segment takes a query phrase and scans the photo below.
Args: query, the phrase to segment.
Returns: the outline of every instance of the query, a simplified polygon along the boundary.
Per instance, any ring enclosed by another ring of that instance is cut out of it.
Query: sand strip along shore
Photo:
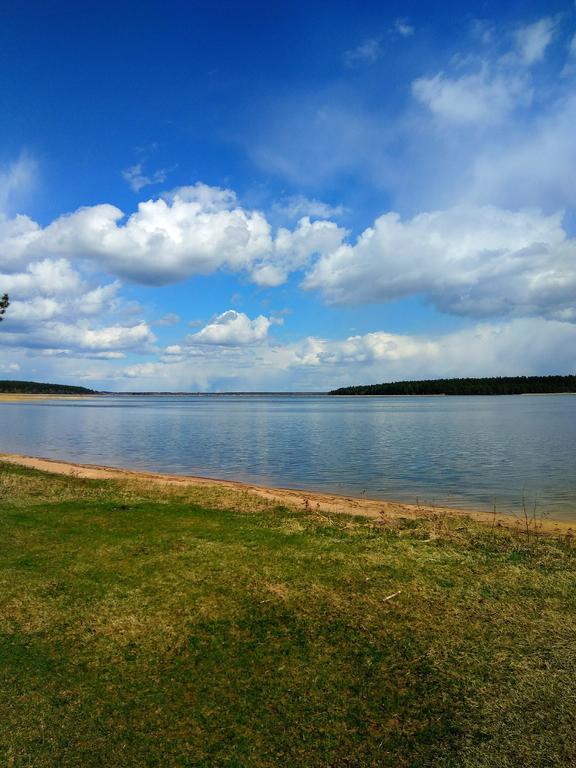
[[[265,499],[289,506],[323,512],[362,516],[375,519],[414,518],[431,515],[464,516],[485,524],[522,531],[525,521],[512,515],[498,514],[494,515],[488,512],[465,510],[457,508],[410,504],[392,501],[353,497],[312,491],[268,487],[234,481],[183,475],[163,474],[101,466],[66,462],[44,458],[0,453],[0,461],[23,466],[51,473],[90,479],[109,479],[150,482],[167,485],[218,486],[254,494]],[[576,531],[576,523],[539,518],[537,525],[539,533],[571,536]]]
[[[46,393],[38,394],[32,393],[28,394],[24,393],[0,393],[0,403],[5,402],[31,402],[50,399],[61,399],[74,400],[85,399],[90,397],[94,397],[97,395],[82,395],[60,394],[54,394]]]

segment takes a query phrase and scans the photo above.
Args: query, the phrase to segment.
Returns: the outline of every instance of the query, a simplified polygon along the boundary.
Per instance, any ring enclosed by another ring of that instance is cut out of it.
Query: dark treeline
[[[576,393],[576,375],[570,375],[566,376],[536,376],[440,379],[436,380],[406,381],[368,385],[352,386],[333,390],[328,394],[335,395],[503,395],[526,394],[565,393]]]
[[[85,394],[96,394],[96,391],[84,387],[25,381],[7,380],[0,380],[0,393],[21,394],[76,394],[80,395]]]

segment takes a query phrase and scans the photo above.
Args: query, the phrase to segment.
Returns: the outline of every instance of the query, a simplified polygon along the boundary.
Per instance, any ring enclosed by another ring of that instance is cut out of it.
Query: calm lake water
[[[221,396],[104,397],[81,400],[58,400],[29,403],[0,403],[0,451],[147,470],[242,480],[266,485],[336,492],[341,494],[455,505],[471,508],[491,508],[495,500],[499,511],[519,511],[523,493],[531,506],[535,498],[539,509],[557,519],[576,519],[576,396],[435,397]]]

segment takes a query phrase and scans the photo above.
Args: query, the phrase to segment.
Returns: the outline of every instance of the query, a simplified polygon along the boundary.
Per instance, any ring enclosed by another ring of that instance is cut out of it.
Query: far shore
[[[50,399],[80,400],[89,397],[94,397],[97,395],[83,395],[61,394],[54,394],[44,393],[40,394],[14,393],[0,393],[0,402],[21,402],[45,400]]]
[[[475,510],[468,510],[424,504],[410,504],[396,501],[354,497],[328,493],[270,487],[236,481],[185,475],[167,474],[121,469],[105,466],[67,462],[39,457],[0,453],[0,462],[6,462],[50,473],[89,479],[112,479],[139,482],[148,482],[160,485],[207,486],[218,486],[247,493],[291,507],[307,508],[322,513],[333,513],[379,519],[419,518],[425,516],[467,517],[483,524],[515,530],[524,530],[525,519],[511,515]],[[573,535],[576,524],[547,518],[537,518],[536,527],[538,533],[550,535]]]
[[[23,402],[32,402],[48,400],[80,400],[98,398],[104,399],[118,397],[187,397],[194,396],[213,397],[256,396],[327,397],[338,398],[373,399],[384,398],[388,399],[405,398],[417,399],[426,398],[477,397],[548,397],[569,396],[576,397],[576,392],[529,393],[484,395],[456,394],[371,394],[335,395],[328,392],[188,392],[96,392],[89,394],[18,393],[0,393],[0,403]]]

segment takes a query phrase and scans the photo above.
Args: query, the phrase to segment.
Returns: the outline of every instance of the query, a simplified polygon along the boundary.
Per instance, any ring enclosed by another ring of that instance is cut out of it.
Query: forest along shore
[[[526,376],[506,377],[458,378],[391,382],[378,384],[349,386],[333,390],[328,394],[339,396],[484,396],[550,394],[576,394],[576,375],[550,376]]]

